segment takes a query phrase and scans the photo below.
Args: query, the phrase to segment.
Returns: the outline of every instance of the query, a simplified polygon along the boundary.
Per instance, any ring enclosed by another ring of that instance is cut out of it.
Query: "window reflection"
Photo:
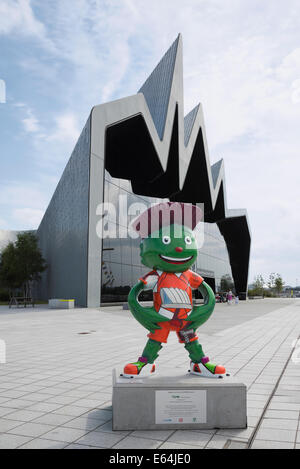
[[[130,288],[136,283],[140,277],[150,270],[143,266],[140,261],[140,238],[134,239],[129,237],[105,238],[102,242],[102,271],[101,302],[126,302]],[[221,277],[226,274],[232,275],[226,245],[217,225],[213,224],[204,223],[204,241],[203,245],[199,251],[197,260],[193,269],[203,276],[208,283],[217,291],[220,287]],[[160,202],[156,198],[141,196],[132,193],[131,185],[130,181],[112,178],[106,170],[105,175],[104,201],[113,203],[117,208],[117,204],[119,195],[128,195],[128,206],[136,201],[147,205],[148,206],[154,202]],[[112,212],[109,216],[109,230],[122,234],[125,227],[118,225],[119,218],[113,219]],[[152,292],[149,291],[140,296],[140,300],[152,300]]]

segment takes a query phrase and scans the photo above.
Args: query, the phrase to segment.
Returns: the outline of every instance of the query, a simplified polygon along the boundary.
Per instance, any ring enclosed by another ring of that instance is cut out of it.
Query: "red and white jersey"
[[[192,290],[198,287],[203,282],[203,278],[195,272],[188,270],[184,272],[174,273],[153,270],[140,279],[145,285],[145,290],[153,290],[153,298],[155,310],[160,314],[170,319],[186,319],[192,308]]]

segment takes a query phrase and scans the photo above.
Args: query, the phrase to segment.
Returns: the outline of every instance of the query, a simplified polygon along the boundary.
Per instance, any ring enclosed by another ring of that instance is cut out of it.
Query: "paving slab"
[[[32,309],[13,311],[0,305],[0,338],[7,343],[7,364],[0,364],[0,446],[10,448],[64,448],[68,447],[97,448],[128,447],[135,442],[145,448],[150,447],[170,449],[207,448],[232,448],[249,446],[255,448],[298,448],[300,444],[299,433],[299,417],[300,363],[294,363],[291,357],[292,345],[298,337],[300,329],[300,300],[278,299],[265,299],[242,302],[238,305],[217,304],[211,319],[199,329],[198,334],[206,354],[235,374],[236,379],[247,383],[249,396],[248,415],[249,427],[241,437],[238,433],[221,435],[216,430],[206,434],[201,432],[178,430],[170,433],[136,432],[115,433],[111,427],[111,372],[113,368],[121,368],[125,363],[136,359],[146,342],[146,331],[132,318],[131,313],[115,306],[95,309],[77,308],[73,310],[50,310],[42,305]],[[180,367],[188,367],[188,357],[175,336],[171,334],[169,342],[161,352],[156,366],[163,371],[171,362]],[[13,434],[16,428],[31,436]],[[38,434],[47,427],[49,436]]]
[[[93,431],[88,433],[83,437],[82,437],[76,441],[76,443],[81,444],[87,445],[88,446],[92,446],[100,448],[111,448],[124,438],[124,435],[108,433],[106,432],[101,432]]]
[[[18,447],[21,449],[31,449],[29,450],[36,449],[62,449],[66,447],[66,443],[64,442],[47,440],[40,438],[36,438]]]
[[[13,428],[8,431],[8,433],[16,435],[27,436],[35,437],[39,437],[44,434],[54,429],[54,427],[50,425],[34,423],[30,422],[29,423],[25,423]]]

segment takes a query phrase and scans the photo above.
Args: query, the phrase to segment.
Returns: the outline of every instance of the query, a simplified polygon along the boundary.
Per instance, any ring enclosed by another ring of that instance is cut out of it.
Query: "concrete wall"
[[[89,118],[74,149],[37,232],[40,247],[49,267],[44,274],[38,288],[38,297],[42,299],[56,298],[75,299],[75,304],[85,306],[87,301],[87,274],[88,240],[89,196],[90,152],[90,118]]]

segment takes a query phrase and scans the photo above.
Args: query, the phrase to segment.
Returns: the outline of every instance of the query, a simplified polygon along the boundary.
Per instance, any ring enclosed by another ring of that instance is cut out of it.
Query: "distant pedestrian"
[[[239,298],[236,294],[235,299],[235,303],[236,305],[239,304]]]
[[[227,294],[227,301],[228,305],[231,305],[232,304],[233,296],[232,292],[230,289]]]

